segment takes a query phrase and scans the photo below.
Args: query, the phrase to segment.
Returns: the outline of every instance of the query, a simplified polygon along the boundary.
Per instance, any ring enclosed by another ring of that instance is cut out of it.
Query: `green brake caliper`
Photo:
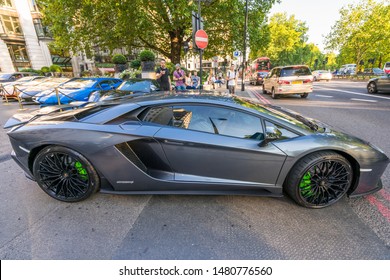
[[[313,193],[311,187],[311,176],[310,172],[307,172],[303,177],[300,183],[299,187],[301,191],[302,196],[307,197],[309,197],[313,195]]]
[[[77,161],[75,164],[75,166],[79,175],[81,179],[85,181],[89,179],[88,178],[87,170],[82,166],[81,162]]]

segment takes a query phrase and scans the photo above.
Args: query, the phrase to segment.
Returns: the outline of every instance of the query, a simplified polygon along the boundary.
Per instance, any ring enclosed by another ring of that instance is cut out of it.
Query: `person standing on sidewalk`
[[[156,78],[160,85],[160,89],[166,91],[170,91],[171,89],[171,83],[169,70],[166,66],[166,62],[163,58],[160,62],[160,67],[157,69],[156,74]]]
[[[173,79],[176,83],[176,90],[179,91],[184,91],[186,90],[185,83],[185,72],[181,69],[181,65],[180,64],[176,64],[176,69],[173,74]]]
[[[234,69],[234,65],[231,65],[231,66],[227,73],[227,77],[226,78],[229,91],[229,93],[234,95],[235,93],[235,89],[237,82],[237,73]]]

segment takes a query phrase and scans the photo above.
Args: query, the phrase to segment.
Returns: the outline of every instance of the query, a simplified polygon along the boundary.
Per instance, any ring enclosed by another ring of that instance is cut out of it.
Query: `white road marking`
[[[369,102],[379,102],[376,100],[371,100],[363,99],[351,98],[350,100],[358,101]]]
[[[333,98],[333,96],[324,95],[316,94],[315,96],[329,98]]]
[[[330,88],[316,87],[316,89],[318,89],[330,91],[336,91],[346,93],[357,95],[364,96],[372,98],[376,98],[390,100],[390,97],[378,96],[370,94],[359,93],[345,90],[342,90]]]

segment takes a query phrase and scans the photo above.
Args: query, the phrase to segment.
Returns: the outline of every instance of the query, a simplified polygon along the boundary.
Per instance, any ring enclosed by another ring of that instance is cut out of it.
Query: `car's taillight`
[[[278,80],[278,84],[290,84],[290,82],[285,80]]]
[[[304,82],[302,83],[309,83],[313,81],[311,79],[307,79],[302,81]]]

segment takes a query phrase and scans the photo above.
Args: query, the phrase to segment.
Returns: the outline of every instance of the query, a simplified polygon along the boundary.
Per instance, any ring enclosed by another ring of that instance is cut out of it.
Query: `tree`
[[[308,27],[307,28],[306,23],[296,19],[294,15],[289,16],[285,13],[276,13],[271,17],[267,27],[263,28],[263,32],[267,33],[268,41],[257,51],[256,56],[269,56],[273,65],[277,65],[300,64],[308,61],[310,57],[310,47],[306,44]]]
[[[390,1],[386,0],[379,2],[372,0],[363,0],[355,5],[350,4],[340,10],[340,18],[332,28],[332,31],[327,35],[326,40],[327,48],[339,52],[339,60],[342,64],[354,62],[358,66],[358,71],[361,70],[360,60],[367,61],[372,58],[377,58],[380,68],[383,58],[390,58],[390,49],[387,44],[390,40]]]
[[[93,46],[105,47],[111,50],[125,46],[129,48],[147,48],[155,51],[171,59],[174,64],[180,62],[183,41],[190,41],[192,37],[191,22],[191,11],[197,11],[197,1],[180,0],[45,0],[40,0],[45,22],[49,25],[59,48],[70,49],[74,52],[81,50],[91,53]],[[221,53],[229,52],[238,47],[242,47],[244,18],[244,0],[202,0],[202,13],[205,29],[209,35],[209,45],[205,53],[206,58]],[[251,47],[257,48],[261,41],[261,35],[258,31],[264,25],[266,16],[271,7],[277,0],[250,0],[249,16],[250,20],[248,29]]]

